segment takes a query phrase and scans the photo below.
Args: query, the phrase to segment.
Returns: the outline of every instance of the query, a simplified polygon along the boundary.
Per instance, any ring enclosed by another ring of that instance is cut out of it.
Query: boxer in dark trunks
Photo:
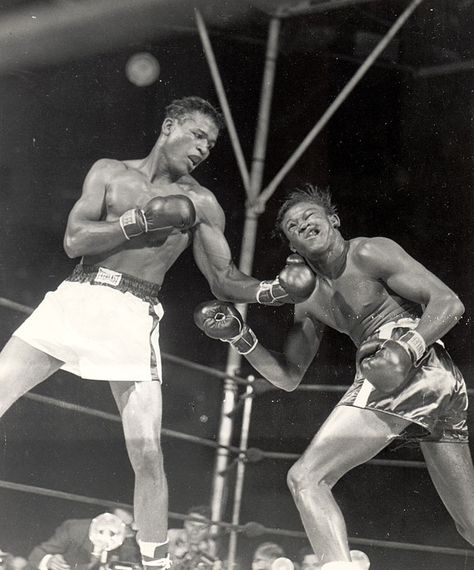
[[[355,382],[326,420],[303,455],[289,471],[288,483],[309,539],[315,552],[324,563],[323,570],[367,568],[364,562],[351,560],[344,518],[331,492],[332,487],[349,470],[369,460],[409,427],[420,426],[425,435],[420,442],[429,472],[439,494],[464,539],[474,545],[474,471],[469,447],[466,423],[467,397],[464,380],[440,340],[461,318],[465,307],[453,291],[393,241],[382,237],[344,239],[339,230],[340,220],[328,193],[309,186],[292,193],[280,209],[276,225],[293,250],[303,257],[316,274],[316,285],[309,299],[295,307],[294,325],[287,337],[283,353],[273,352],[263,347],[232,305],[215,301],[198,306],[195,315],[196,324],[210,336],[229,342],[245,356],[255,369],[277,387],[290,391],[298,386],[319,348],[324,327],[328,326],[350,336],[358,350]]]

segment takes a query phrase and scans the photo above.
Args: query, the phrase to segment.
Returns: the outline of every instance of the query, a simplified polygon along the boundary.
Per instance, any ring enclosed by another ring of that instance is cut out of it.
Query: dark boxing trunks
[[[373,410],[401,417],[423,428],[415,436],[412,429],[408,430],[411,438],[419,441],[468,442],[467,416],[468,400],[466,388],[462,374],[455,365],[441,342],[437,342],[430,347],[417,373],[398,390],[388,395],[379,391],[357,371],[354,382],[337,405],[348,405]],[[384,324],[373,337],[397,339],[406,331],[416,326],[417,320],[403,319],[397,322]]]

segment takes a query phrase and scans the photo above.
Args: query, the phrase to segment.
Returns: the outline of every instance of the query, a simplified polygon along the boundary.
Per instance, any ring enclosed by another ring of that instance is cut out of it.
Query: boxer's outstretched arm
[[[215,297],[222,301],[249,303],[255,303],[260,281],[241,272],[233,262],[229,246],[224,234],[225,224],[225,215],[214,197],[209,191],[204,196],[200,196],[196,204],[198,213],[198,222],[194,230],[193,250],[197,265],[206,278]]]
[[[92,166],[84,182],[81,196],[70,212],[64,238],[64,248],[68,256],[72,258],[88,255],[92,255],[110,251],[127,241],[118,221],[105,221],[101,219],[105,213],[105,196],[106,188],[110,175],[119,169],[124,168],[123,164],[115,160],[101,159]]]
[[[231,303],[214,300],[202,303],[195,308],[194,315],[194,322],[208,337],[230,343],[240,354],[244,355],[256,370],[276,387],[289,391],[294,390],[299,384],[318,350],[323,332],[323,325],[312,317],[309,306],[309,301],[300,304],[295,307],[295,317],[294,324],[287,336],[282,353],[271,351],[262,346],[259,342],[255,334],[245,323],[241,314]]]
[[[323,324],[309,317],[305,308],[306,302],[295,306],[295,314],[294,323],[287,335],[282,353],[269,350],[258,343],[253,351],[246,355],[247,360],[260,374],[277,387],[286,391],[291,391],[297,388],[318,351],[324,329]]]
[[[423,313],[419,323],[415,330],[421,335],[428,346],[445,335],[460,319],[464,311],[464,306],[456,294],[443,282],[412,257],[400,246],[395,242],[386,238],[377,237],[366,241],[356,253],[358,262],[363,269],[374,278],[383,280],[392,291],[404,298],[424,306]]]

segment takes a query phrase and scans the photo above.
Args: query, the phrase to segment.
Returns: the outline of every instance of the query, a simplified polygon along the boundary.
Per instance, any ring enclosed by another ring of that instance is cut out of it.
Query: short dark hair
[[[188,96],[180,99],[173,100],[165,109],[166,116],[181,121],[185,119],[190,113],[198,112],[211,118],[220,131],[224,126],[223,116],[211,103],[204,99],[196,96]]]
[[[297,556],[297,560],[301,565],[304,561],[304,557],[315,554],[312,548],[308,546],[304,546],[298,551]]]
[[[279,545],[275,543],[271,542],[265,542],[260,544],[259,544],[255,551],[253,555],[254,559],[258,552],[258,554],[267,558],[277,558],[281,557],[285,555],[283,548]]]
[[[199,505],[191,507],[187,511],[187,515],[192,515],[194,514],[199,515],[204,517],[210,521],[212,516],[211,512],[211,508],[207,505]]]
[[[331,193],[328,188],[321,188],[315,185],[307,183],[302,186],[304,187],[292,190],[282,204],[278,212],[276,220],[276,234],[286,240],[286,237],[283,232],[281,226],[284,216],[290,208],[299,203],[304,202],[312,203],[324,208],[328,215],[337,215],[337,207],[332,201]]]

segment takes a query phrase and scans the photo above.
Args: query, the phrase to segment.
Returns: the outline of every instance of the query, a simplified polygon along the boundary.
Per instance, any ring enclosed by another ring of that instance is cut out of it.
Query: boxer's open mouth
[[[318,236],[320,232],[318,229],[314,228],[309,228],[304,232],[303,237],[305,239],[310,239]]]

